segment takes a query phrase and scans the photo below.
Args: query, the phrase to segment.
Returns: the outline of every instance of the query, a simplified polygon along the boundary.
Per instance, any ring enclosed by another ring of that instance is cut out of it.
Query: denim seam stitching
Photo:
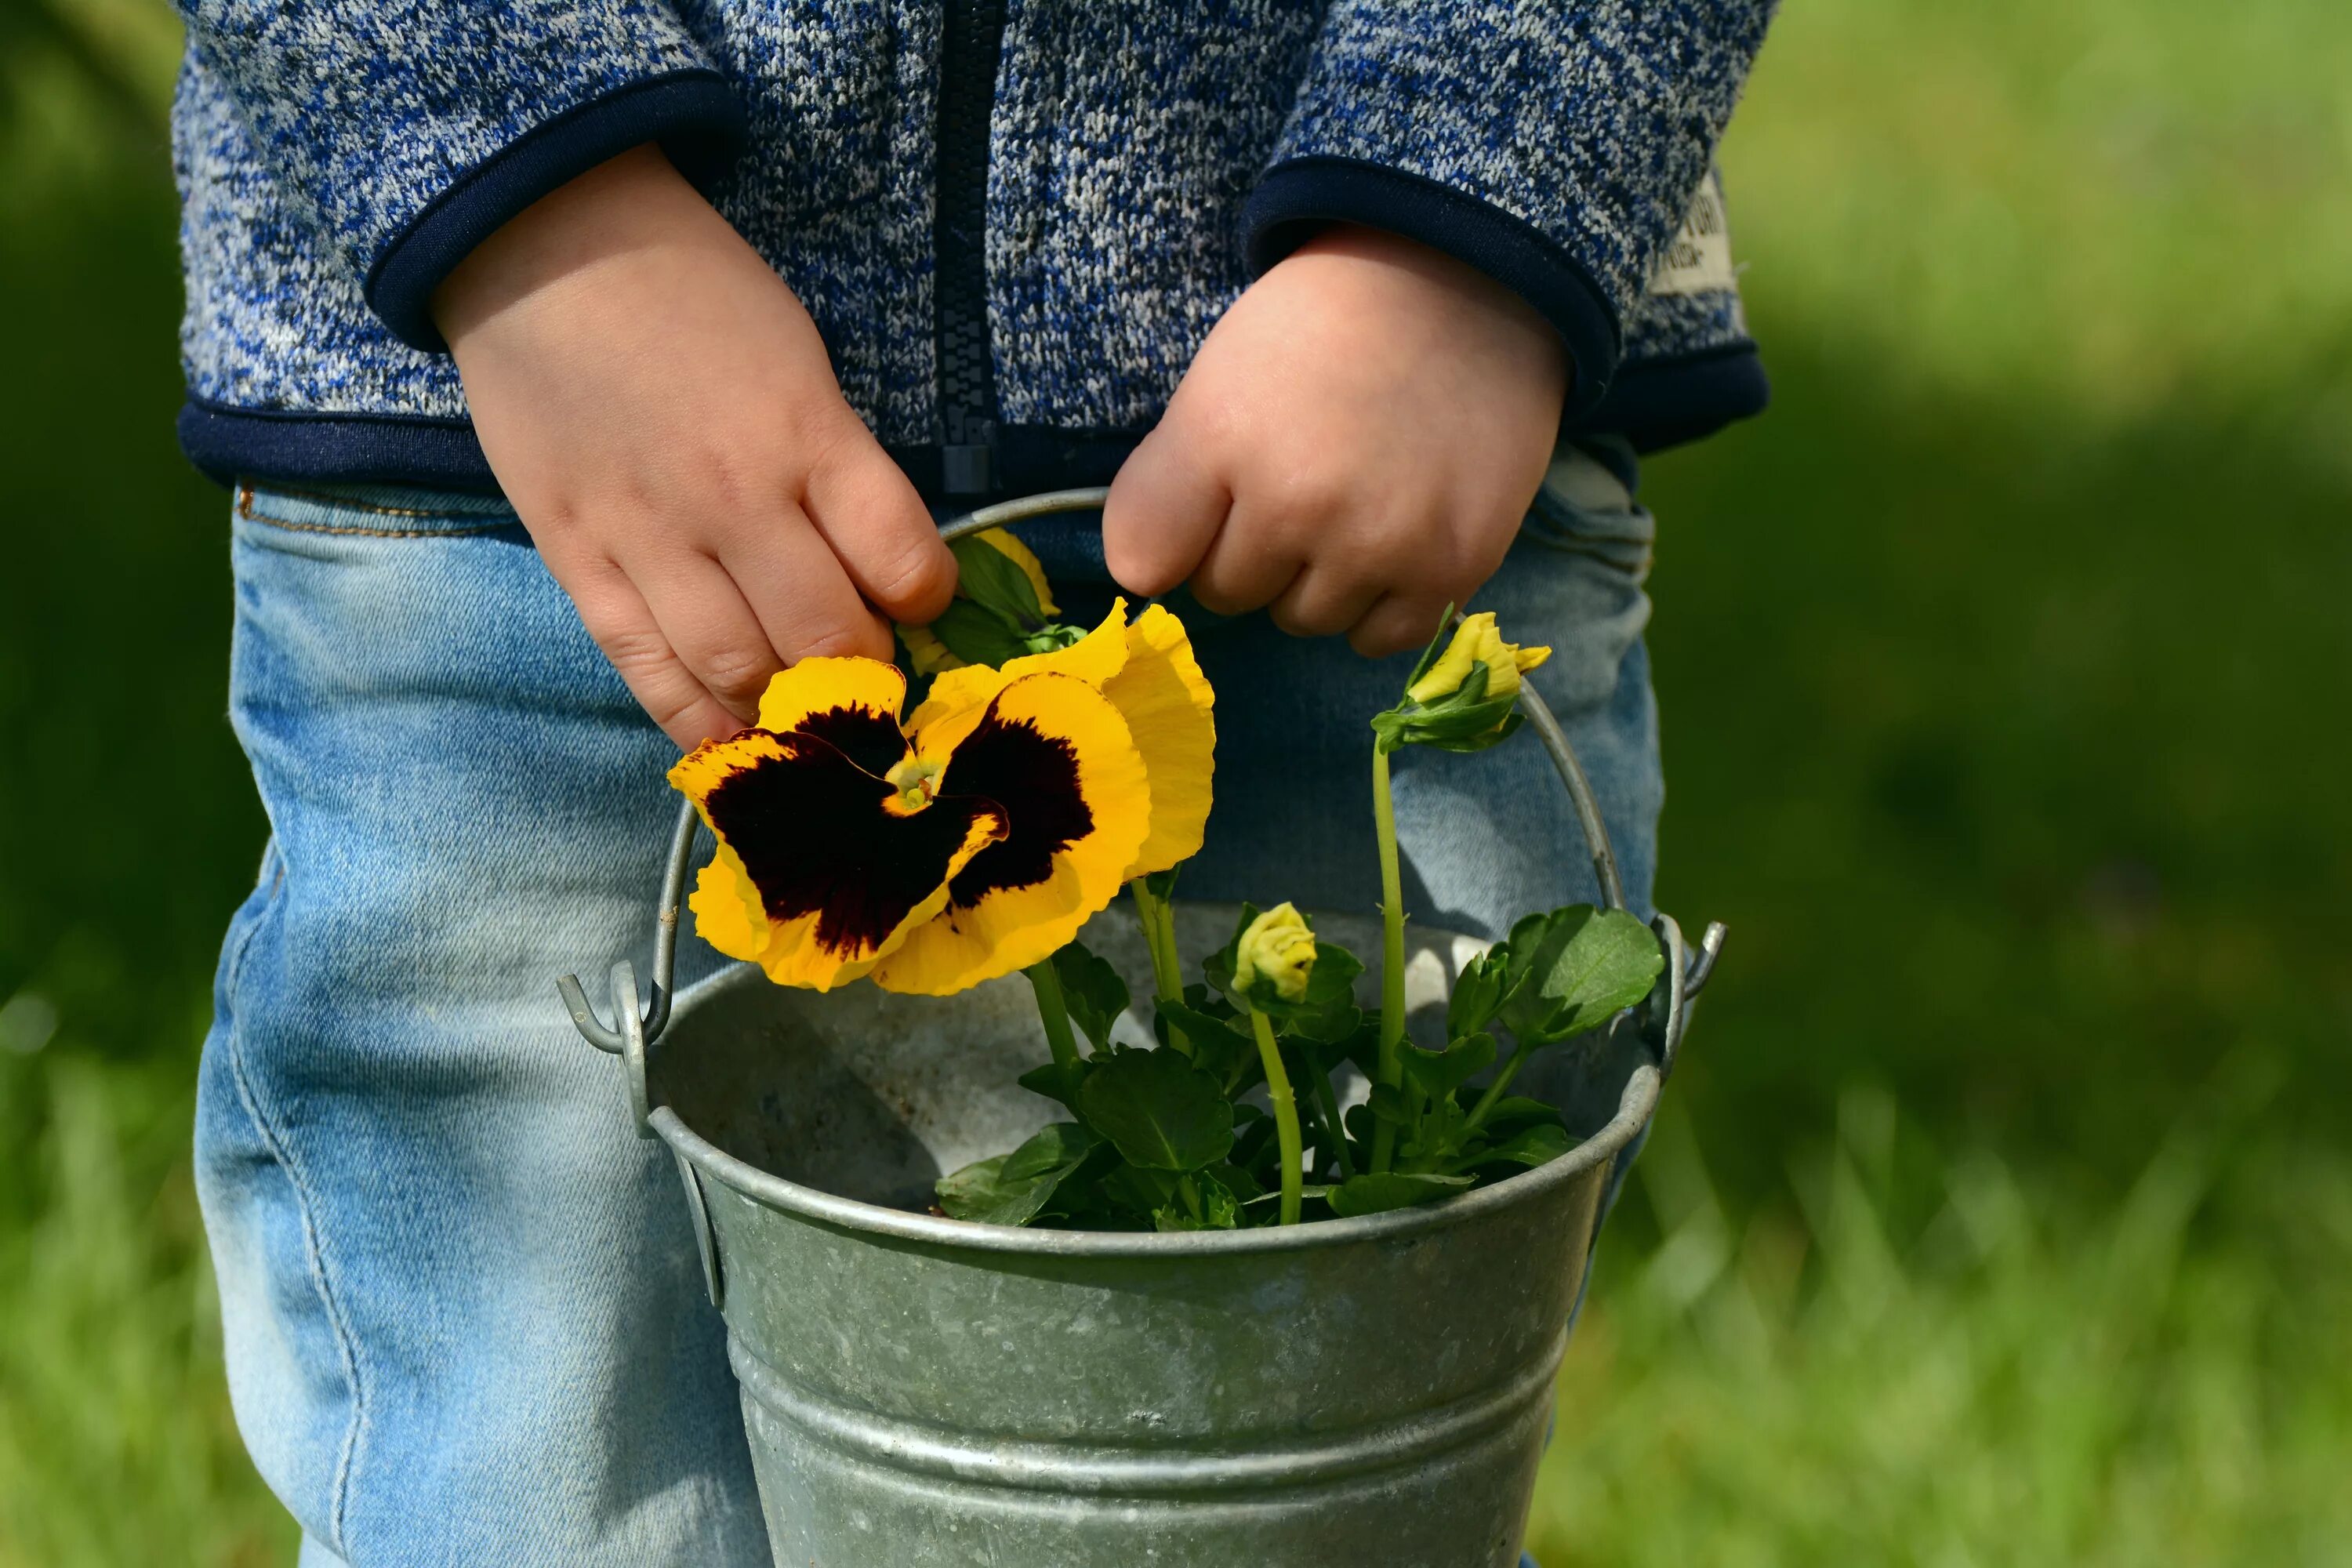
[[[510,514],[499,521],[455,528],[400,530],[333,525],[299,521],[257,510],[256,504],[259,493],[255,486],[238,486],[236,510],[240,518],[298,531],[388,538],[411,538],[474,535],[502,531],[519,525],[520,520]],[[344,498],[274,486],[268,493],[387,517],[436,518],[485,515],[391,507]]]
[[[359,1441],[366,1425],[366,1407],[354,1337],[343,1318],[335,1291],[326,1275],[317,1202],[289,1143],[263,1110],[245,1068],[236,995],[247,955],[284,886],[287,869],[281,851],[268,905],[245,933],[237,950],[226,984],[232,1020],[226,1037],[230,1072],[244,1110],[294,1189],[302,1223],[309,1272],[324,1308],[352,1392],[352,1414],[338,1458],[331,1491],[329,1526],[333,1550],[348,1556],[344,1528],[350,1479]]]

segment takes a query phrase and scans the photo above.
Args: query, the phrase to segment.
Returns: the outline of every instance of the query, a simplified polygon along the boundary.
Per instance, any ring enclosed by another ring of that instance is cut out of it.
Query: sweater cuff
[[[1392,232],[1453,256],[1518,293],[1556,328],[1570,352],[1571,379],[1562,417],[1573,418],[1599,404],[1622,356],[1622,327],[1603,291],[1580,262],[1527,221],[1453,187],[1407,172],[1356,159],[1315,155],[1278,163],[1268,171],[1243,205],[1244,254],[1253,278],[1270,268],[1326,223],[1349,222]]]
[[[639,80],[583,103],[536,126],[458,177],[399,233],[378,258],[365,283],[366,301],[402,342],[425,352],[440,353],[447,347],[430,313],[431,296],[443,279],[490,234],[541,197],[605,161],[639,145],[658,141],[682,174],[703,189],[727,170],[748,139],[747,120],[731,87],[715,71],[695,69]]]

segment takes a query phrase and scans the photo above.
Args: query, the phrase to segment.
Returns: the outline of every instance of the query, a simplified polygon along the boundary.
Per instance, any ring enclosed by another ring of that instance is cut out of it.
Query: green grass
[[[1559,1434],[1545,1468],[1530,1542],[1549,1568],[1587,1564],[2325,1564],[2352,1561],[2352,1494],[2341,1484],[2352,1442],[2352,1163],[2339,1151],[2269,1144],[2262,1116],[2275,1081],[2236,1063],[2221,1111],[2177,1124],[2113,1208],[2081,1213],[1982,1148],[1958,1152],[1937,1172],[1938,1205],[1924,1228],[1904,1231],[1891,1164],[1896,1108],[1877,1091],[1849,1092],[1836,1139],[1791,1159],[1796,1211],[1749,1218],[1713,1183],[1685,1119],[1670,1111],[1643,1166],[1642,1188],[1665,1226],[1663,1245],[1607,1269],[1561,1380]]]
[[[2352,1562],[2352,13],[2312,0],[1807,0],[1783,16],[1727,153],[1737,248],[1779,393],[1770,416],[1654,465],[1644,492],[1662,520],[1654,643],[1672,779],[1661,901],[1687,922],[1725,918],[1734,934],[1570,1352],[1535,1530],[1548,1568],[1586,1563],[2295,1564]],[[185,1152],[193,1067],[216,933],[250,878],[263,827],[222,717],[227,598],[223,501],[173,453],[173,219],[152,104],[169,74],[170,38],[131,0],[0,13],[0,293],[16,304],[0,405],[11,520],[0,628],[0,1568],[287,1563],[293,1537],[243,1460],[228,1418]],[[69,43],[79,35],[116,79],[95,89]]]

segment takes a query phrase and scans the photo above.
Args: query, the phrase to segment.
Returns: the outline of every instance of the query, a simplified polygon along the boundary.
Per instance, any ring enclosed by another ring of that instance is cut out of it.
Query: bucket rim
[[[1536,1199],[1591,1172],[1620,1152],[1655,1112],[1663,1078],[1655,1063],[1643,1060],[1629,1074],[1612,1119],[1573,1149],[1543,1165],[1438,1202],[1366,1215],[1241,1230],[1163,1233],[1046,1230],[996,1226],[901,1210],[848,1198],[783,1178],[725,1152],[696,1132],[672,1106],[661,1103],[646,1116],[646,1127],[699,1173],[761,1206],[838,1228],[968,1252],[1138,1259],[1234,1256],[1402,1239],[1473,1220],[1485,1214]],[[710,977],[679,998],[681,1008],[738,977],[732,970]]]

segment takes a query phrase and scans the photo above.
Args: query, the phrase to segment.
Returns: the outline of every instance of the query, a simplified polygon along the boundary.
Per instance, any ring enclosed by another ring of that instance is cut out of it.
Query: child
[[[1185,893],[1370,907],[1365,720],[1402,685],[1397,654],[1474,596],[1516,639],[1557,648],[1538,678],[1594,773],[1636,903],[1647,899],[1661,788],[1642,631],[1650,521],[1631,500],[1634,455],[1761,407],[1707,164],[1769,13],[1769,0],[1423,5],[835,4],[634,0],[186,0],[191,45],[175,117],[188,283],[186,451],[236,490],[234,716],[274,825],[259,885],[228,932],[202,1073],[196,1151],[239,1422],[263,1475],[303,1525],[305,1563],[765,1563],[734,1389],[667,1160],[630,1137],[609,1061],[580,1047],[549,981],[643,946],[677,750],[744,722],[772,672],[812,653],[890,654],[889,623],[930,619],[954,588],[933,519],[1013,493],[1111,482],[1100,520],[1030,531],[1068,605],[1189,588],[1195,639],[1220,697],[1219,806]],[[1593,893],[1580,845],[1534,747],[1400,767],[1396,795],[1415,916],[1471,932]],[[717,963],[689,940],[687,979]]]

